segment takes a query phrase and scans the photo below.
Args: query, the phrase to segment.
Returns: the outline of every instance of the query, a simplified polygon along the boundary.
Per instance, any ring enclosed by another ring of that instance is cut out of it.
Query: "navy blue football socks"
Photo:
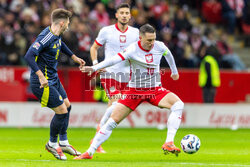
[[[67,117],[68,113],[64,114],[55,114],[50,124],[50,141],[53,142],[57,142],[59,132],[61,131],[67,119]]]
[[[68,110],[67,117],[65,121],[65,123],[62,128],[60,132],[59,133],[60,141],[68,140],[67,137],[67,132],[69,121],[70,113],[71,109],[71,105],[66,109]]]

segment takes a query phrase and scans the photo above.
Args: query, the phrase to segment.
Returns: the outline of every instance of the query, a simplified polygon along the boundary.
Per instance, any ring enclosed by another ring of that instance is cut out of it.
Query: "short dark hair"
[[[58,9],[53,10],[52,14],[51,15],[52,22],[55,22],[60,19],[70,19],[72,15],[72,13],[70,11],[60,8]]]
[[[155,33],[156,32],[154,27],[149,24],[143,24],[145,25],[141,26],[139,30],[141,34],[150,33]]]
[[[117,6],[116,11],[117,11],[121,8],[129,8],[130,10],[130,5],[127,3],[121,3],[121,4]]]

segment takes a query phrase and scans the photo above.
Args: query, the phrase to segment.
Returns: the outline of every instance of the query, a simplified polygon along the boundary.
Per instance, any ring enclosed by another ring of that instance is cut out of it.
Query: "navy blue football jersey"
[[[54,83],[57,81],[58,77],[57,71],[58,59],[60,53],[61,47],[61,36],[54,35],[51,30],[50,27],[47,27],[39,34],[35,42],[31,45],[29,49],[31,49],[36,55],[36,62],[39,68],[43,73],[49,83],[49,85]],[[31,82],[35,83],[39,83],[38,77],[35,73],[35,71],[31,70],[31,79],[30,77]]]

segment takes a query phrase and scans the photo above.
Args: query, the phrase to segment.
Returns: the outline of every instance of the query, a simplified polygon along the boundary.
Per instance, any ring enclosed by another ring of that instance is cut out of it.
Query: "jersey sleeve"
[[[35,42],[30,46],[29,50],[33,51],[36,55],[40,55],[39,54],[43,49],[44,48],[48,46],[53,35],[52,33],[49,33],[45,35],[38,36]]]
[[[107,31],[106,33],[106,28],[102,28],[98,34],[97,39],[96,37],[95,43],[100,46],[104,46],[103,45],[106,41]]]
[[[131,54],[133,51],[133,44],[131,44],[128,48],[123,50],[123,51],[118,53],[114,56],[111,58],[107,59],[96,65],[92,66],[93,70],[96,71],[100,69],[112,66],[120,62],[130,58],[132,54]]]
[[[133,44],[130,45],[125,49],[121,52],[120,51],[117,55],[121,57],[122,60],[125,60],[130,59],[133,54],[132,54],[135,50],[135,48]]]
[[[160,49],[162,52],[162,54],[165,58],[168,63],[171,70],[172,74],[178,74],[178,72],[175,62],[174,58],[171,52],[163,42],[160,42]]]

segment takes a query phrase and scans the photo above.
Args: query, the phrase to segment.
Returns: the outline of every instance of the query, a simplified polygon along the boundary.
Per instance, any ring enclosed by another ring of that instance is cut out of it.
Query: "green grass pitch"
[[[103,144],[103,148],[108,152],[105,154],[95,154],[93,160],[73,160],[72,156],[66,155],[68,159],[67,161],[56,160],[53,156],[44,149],[49,137],[49,129],[45,128],[22,128],[18,129],[12,128],[0,128],[0,167],[25,167],[29,166],[36,167],[44,166],[49,167],[54,167],[58,166],[67,167],[87,167],[91,166],[102,167],[131,167],[152,166],[156,167],[165,166],[177,167],[212,166],[216,166],[220,167],[224,166],[235,167],[250,167],[250,129],[242,129],[234,131],[227,129],[186,129],[180,128],[176,136],[175,144],[180,147],[180,142],[183,136],[191,133],[197,135],[201,141],[201,149],[196,153],[191,155],[183,153],[182,151],[178,157],[172,154],[164,155],[161,147],[165,140],[166,136],[166,130],[148,129],[128,129],[118,128],[114,130],[110,138]],[[90,139],[92,138],[95,133],[95,129],[74,128],[68,129],[69,142],[80,151],[84,152],[88,148]]]

